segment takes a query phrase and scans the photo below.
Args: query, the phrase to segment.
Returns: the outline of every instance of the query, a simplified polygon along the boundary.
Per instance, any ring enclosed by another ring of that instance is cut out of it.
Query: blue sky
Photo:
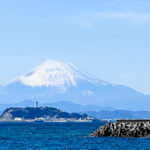
[[[0,2],[0,79],[0,83],[3,83],[12,79],[30,70],[44,61],[50,58],[70,61],[75,65],[92,74],[96,77],[112,83],[127,85],[144,93],[150,94],[150,68],[149,70],[150,62],[150,0],[96,0],[90,1],[92,0],[57,0],[53,1],[47,0],[6,0]]]

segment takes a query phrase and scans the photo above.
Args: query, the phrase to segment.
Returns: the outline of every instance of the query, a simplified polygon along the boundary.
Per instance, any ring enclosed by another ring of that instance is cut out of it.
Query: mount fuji
[[[60,101],[66,101],[76,103],[82,105],[95,105],[104,106],[109,105],[109,106],[117,109],[140,110],[150,110],[150,95],[145,95],[135,90],[125,86],[121,85],[111,84],[107,82],[95,78],[91,75],[83,71],[76,67],[72,64],[64,61],[51,60],[47,60],[47,61],[25,74],[0,86],[0,103],[8,103],[19,102],[23,100],[37,100],[41,103],[52,103]]]

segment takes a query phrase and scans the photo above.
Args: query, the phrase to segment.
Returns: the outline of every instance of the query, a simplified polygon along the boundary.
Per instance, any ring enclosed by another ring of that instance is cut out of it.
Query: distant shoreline
[[[0,120],[0,123],[94,123],[94,121],[18,121],[12,120],[13,121],[9,120],[5,121],[7,120],[4,121]],[[98,121],[96,122],[100,122],[102,121]]]

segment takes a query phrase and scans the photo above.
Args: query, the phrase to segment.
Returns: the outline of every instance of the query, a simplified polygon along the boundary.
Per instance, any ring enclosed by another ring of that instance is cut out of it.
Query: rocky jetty
[[[92,136],[97,137],[103,136],[116,137],[150,137],[150,123],[149,121],[145,122],[144,120],[144,122],[140,121],[141,122],[136,121],[130,122],[131,121],[127,122],[119,122],[109,123],[101,127],[97,130],[94,132]]]

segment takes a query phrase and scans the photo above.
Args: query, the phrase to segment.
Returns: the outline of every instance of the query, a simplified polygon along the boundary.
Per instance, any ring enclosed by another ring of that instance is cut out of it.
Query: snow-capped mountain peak
[[[26,74],[19,77],[12,81],[10,82],[18,81],[25,85],[33,87],[40,87],[44,86],[49,87],[49,86],[53,87],[57,87],[64,88],[70,86],[75,86],[77,85],[77,81],[81,79],[92,83],[97,84],[98,81],[92,77],[88,74],[82,71],[78,68],[76,67],[72,64],[67,62],[55,60],[50,59],[48,60],[32,70]],[[101,82],[104,86],[105,82]]]
[[[75,86],[76,84],[76,79],[79,78],[79,74],[69,65],[68,64],[63,62],[64,61],[48,60],[25,75],[20,76],[19,78],[21,82],[25,85],[28,85],[33,87],[38,86],[52,86],[61,87],[65,85],[71,85]]]

